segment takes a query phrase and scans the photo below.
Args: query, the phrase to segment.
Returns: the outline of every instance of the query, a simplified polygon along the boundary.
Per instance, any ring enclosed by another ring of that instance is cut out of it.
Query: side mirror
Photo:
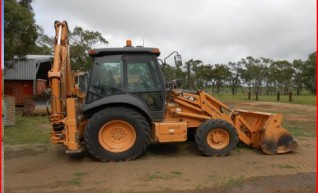
[[[182,66],[182,60],[181,55],[178,54],[174,56],[175,64],[177,66]]]
[[[174,51],[164,59],[163,64],[166,64],[166,59],[167,59],[174,54],[176,54],[174,57],[176,67],[177,66],[182,66],[182,62],[181,55],[176,51]]]

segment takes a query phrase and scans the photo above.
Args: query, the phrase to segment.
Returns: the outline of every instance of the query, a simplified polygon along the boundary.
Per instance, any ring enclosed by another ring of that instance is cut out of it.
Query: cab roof
[[[125,47],[121,48],[105,48],[93,49],[89,51],[89,54],[91,57],[96,56],[110,55],[117,54],[154,54],[157,56],[161,55],[160,54],[160,50],[158,48],[142,47]]]

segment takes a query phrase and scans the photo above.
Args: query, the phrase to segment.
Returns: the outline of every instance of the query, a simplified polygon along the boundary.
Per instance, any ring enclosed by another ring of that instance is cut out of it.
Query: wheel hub
[[[125,151],[131,148],[134,144],[136,140],[136,134],[134,129],[132,125],[131,125],[127,122],[120,120],[115,120],[107,123],[100,129],[99,136],[99,141],[102,147],[111,152],[118,153]]]
[[[224,136],[222,134],[218,133],[214,133],[212,137],[213,144],[214,143],[219,144],[224,143]]]
[[[112,132],[112,138],[115,143],[116,141],[119,142],[122,140],[123,140],[124,137],[128,135],[126,134],[124,129],[117,127],[119,128],[113,128],[111,134]]]
[[[207,142],[210,147],[214,149],[220,149],[224,148],[229,144],[230,140],[229,133],[223,129],[221,129],[217,128],[210,131],[207,136]]]

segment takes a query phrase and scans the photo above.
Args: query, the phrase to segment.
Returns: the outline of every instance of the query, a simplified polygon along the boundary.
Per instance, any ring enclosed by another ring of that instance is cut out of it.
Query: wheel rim
[[[104,124],[100,130],[98,135],[99,141],[102,146],[102,147],[111,152],[113,152],[118,153],[123,152],[131,148],[134,144],[136,140],[136,135],[134,127],[127,122],[120,120],[114,120]]]
[[[214,149],[222,149],[226,147],[229,144],[230,140],[230,136],[228,132],[223,129],[221,129],[217,128],[210,131],[207,136],[207,142],[210,147]]]

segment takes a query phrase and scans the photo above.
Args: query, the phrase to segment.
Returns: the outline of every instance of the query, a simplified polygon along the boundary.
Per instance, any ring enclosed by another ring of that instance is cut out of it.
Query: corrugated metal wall
[[[32,59],[28,59],[28,60],[17,61],[13,62],[13,64],[11,68],[6,68],[4,72],[4,79],[7,80],[35,80],[36,78],[36,60]]]
[[[26,97],[31,97],[41,92],[46,89],[46,85],[45,81],[47,80],[47,73],[51,66],[50,60],[51,56],[47,55],[26,55],[25,59],[17,60],[12,63],[8,62],[7,64],[11,67],[6,67],[3,74],[4,76],[4,94],[10,96],[14,96],[16,100],[16,105],[23,105],[24,101]],[[41,79],[44,79],[37,84],[37,75],[39,68],[42,71],[38,75]]]

